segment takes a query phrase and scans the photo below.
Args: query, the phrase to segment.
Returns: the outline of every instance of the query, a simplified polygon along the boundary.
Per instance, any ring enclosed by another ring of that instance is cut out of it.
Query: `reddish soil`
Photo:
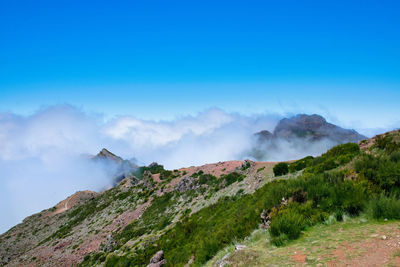
[[[195,173],[201,170],[206,174],[211,174],[218,177],[223,174],[226,174],[232,172],[236,170],[236,168],[240,168],[243,162],[244,161],[225,161],[227,162],[222,162],[207,164],[200,166],[196,166],[198,167],[192,166],[187,168],[183,168],[179,169],[179,171],[188,173],[187,174],[187,176],[190,176]]]
[[[86,190],[84,191],[79,191],[70,196],[56,205],[56,209],[53,214],[53,215],[64,212],[65,211],[88,199],[95,197],[98,193],[92,191]]]
[[[305,263],[306,261],[306,255],[302,253],[304,252],[301,251],[296,251],[294,255],[290,257],[292,258],[291,259],[297,262],[298,263]]]
[[[394,229],[387,238],[386,240],[382,239],[383,233],[376,235],[372,238],[369,238],[362,242],[358,242],[353,244],[349,244],[345,243],[332,252],[333,256],[337,258],[327,263],[329,267],[350,266],[358,267],[359,266],[382,266],[390,264],[390,266],[400,266],[400,256],[396,256],[400,251],[400,230]]]

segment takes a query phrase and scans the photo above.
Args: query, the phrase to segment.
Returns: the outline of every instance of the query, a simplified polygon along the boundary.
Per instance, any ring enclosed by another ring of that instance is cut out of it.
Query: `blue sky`
[[[354,124],[355,128],[392,127],[398,124],[400,92],[400,3],[395,1],[9,1],[1,1],[0,7],[0,110],[28,115],[42,106],[69,103],[90,112],[100,112],[108,116],[128,114],[148,119],[166,119],[198,112],[210,107],[218,107],[228,111],[248,114],[276,112],[281,113],[320,113],[348,127]]]

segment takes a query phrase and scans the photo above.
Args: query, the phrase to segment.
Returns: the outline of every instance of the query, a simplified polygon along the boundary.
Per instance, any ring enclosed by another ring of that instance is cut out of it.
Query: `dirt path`
[[[392,267],[396,266],[400,267],[400,221],[380,222],[372,221],[368,221],[363,218],[354,218],[347,222],[337,223],[330,225],[317,225],[305,231],[300,239],[290,242],[286,246],[278,247],[273,246],[268,242],[269,236],[267,232],[262,230],[253,236],[249,237],[248,241],[243,243],[248,247],[239,251],[235,251],[233,247],[226,250],[231,254],[224,260],[231,266],[297,266],[340,267],[344,266],[348,267],[381,266]],[[216,257],[206,265],[214,267],[220,258]],[[226,254],[220,253],[221,257]]]
[[[388,233],[383,232],[379,232],[379,234],[372,234],[363,241],[351,244],[345,243],[331,253],[337,258],[328,262],[328,267],[347,266],[353,267],[364,266],[400,266],[400,231],[397,229],[389,229],[392,231]]]

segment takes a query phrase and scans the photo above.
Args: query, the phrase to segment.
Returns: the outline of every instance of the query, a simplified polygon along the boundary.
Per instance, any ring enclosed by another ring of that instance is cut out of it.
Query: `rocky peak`
[[[121,157],[117,156],[105,148],[104,148],[93,158],[100,159],[109,159],[113,160],[117,162],[121,162],[124,160]]]
[[[290,118],[285,118],[280,121],[276,127],[273,133],[274,137],[283,138],[304,138],[306,137],[318,140],[322,138],[326,138],[339,142],[337,143],[350,142],[357,142],[367,137],[361,135],[354,130],[344,129],[340,127],[333,124],[327,122],[326,119],[321,116],[316,114],[310,115],[303,114],[299,114],[295,116]]]

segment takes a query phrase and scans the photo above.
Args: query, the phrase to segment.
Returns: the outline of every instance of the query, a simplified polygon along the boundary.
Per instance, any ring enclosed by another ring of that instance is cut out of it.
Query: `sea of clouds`
[[[111,185],[111,174],[107,169],[90,159],[90,155],[98,153],[103,147],[126,159],[134,159],[138,165],[146,165],[155,161],[170,169],[221,161],[249,158],[252,154],[255,143],[254,133],[263,130],[272,131],[282,117],[278,114],[261,114],[248,116],[235,113],[229,113],[216,108],[207,110],[194,116],[185,116],[168,121],[158,121],[144,120],[131,116],[119,116],[106,120],[103,116],[87,113],[73,106],[64,105],[44,108],[27,117],[5,112],[0,113],[0,211],[2,218],[0,225],[0,232],[4,232],[30,214],[53,206],[78,190],[101,190]],[[326,140],[312,144],[302,141],[289,143],[285,141],[277,142],[275,149],[263,154],[263,159],[272,161],[294,159],[307,155],[317,155],[333,145]]]

